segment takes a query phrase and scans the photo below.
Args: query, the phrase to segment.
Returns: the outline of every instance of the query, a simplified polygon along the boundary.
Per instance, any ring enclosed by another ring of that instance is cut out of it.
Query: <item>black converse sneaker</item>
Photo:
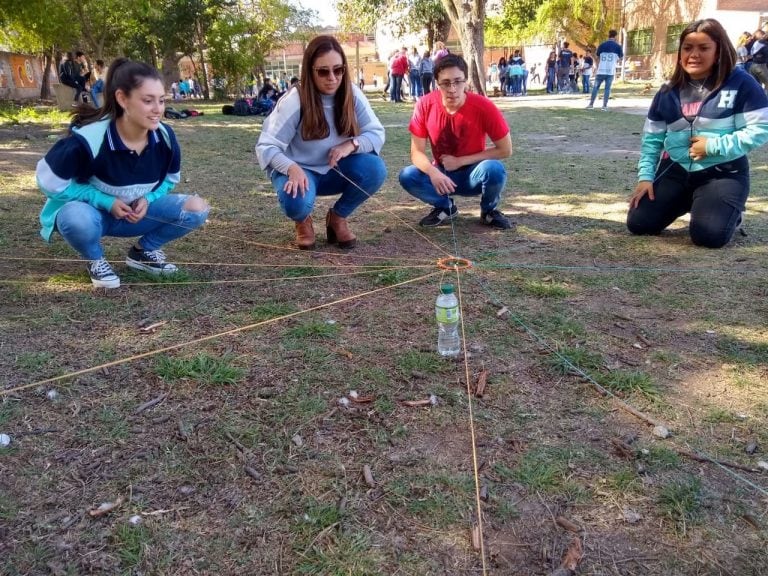
[[[458,210],[454,202],[452,200],[449,208],[436,207],[426,216],[420,220],[419,225],[425,227],[432,227],[439,226],[452,220],[457,216]]]
[[[481,214],[481,222],[486,225],[500,229],[510,229],[515,227],[515,224],[506,216],[500,211],[495,209]]]
[[[101,259],[90,261],[87,267],[92,283],[94,287],[111,289],[120,287],[120,279],[114,272],[107,259],[101,258]]]
[[[144,271],[154,275],[168,275],[176,273],[179,269],[176,265],[166,262],[166,256],[162,250],[151,250],[139,249],[134,246],[132,246],[126,259],[126,264],[131,268]]]

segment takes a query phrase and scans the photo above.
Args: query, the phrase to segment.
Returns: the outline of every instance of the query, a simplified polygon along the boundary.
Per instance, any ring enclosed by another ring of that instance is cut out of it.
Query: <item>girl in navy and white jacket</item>
[[[722,26],[714,18],[692,22],[681,34],[678,52],[678,61],[670,81],[659,90],[652,103],[645,124],[638,167],[638,183],[631,197],[627,223],[628,229],[635,234],[658,234],[679,217],[690,212],[690,237],[694,244],[717,249],[728,243],[741,223],[749,188],[749,166],[746,153],[768,141],[768,99],[754,78],[736,66],[736,53]]]
[[[40,216],[41,234],[47,242],[56,230],[88,263],[88,271],[94,287],[118,288],[121,281],[105,258],[101,240],[103,236],[139,237],[127,253],[126,263],[129,267],[158,275],[174,274],[178,267],[166,261],[162,246],[189,233],[205,222],[209,209],[207,203],[199,197],[169,193],[180,180],[180,150],[172,129],[160,121],[164,112],[165,90],[160,73],[149,65],[121,58],[112,62],[105,82],[103,107],[97,109],[81,107],[77,110],[68,137],[58,141],[38,164],[36,173],[38,185],[47,198]]]

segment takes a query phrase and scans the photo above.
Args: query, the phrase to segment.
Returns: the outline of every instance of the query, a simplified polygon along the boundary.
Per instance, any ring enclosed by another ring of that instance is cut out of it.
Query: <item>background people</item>
[[[598,65],[595,76],[590,101],[587,108],[592,108],[597,97],[601,85],[605,82],[602,111],[606,111],[617,64],[623,57],[623,50],[620,44],[615,40],[618,34],[616,30],[610,30],[608,39],[599,45],[596,51],[596,55],[598,59]]]
[[[363,94],[352,80],[347,59],[338,41],[332,36],[322,35],[312,40],[304,52],[299,88],[288,92],[265,121],[256,149],[260,166],[267,171],[284,213],[295,222],[297,248],[310,249],[315,246],[315,235],[311,216],[316,196],[341,195],[326,215],[327,241],[342,248],[353,248],[357,237],[349,230],[347,219],[356,209],[380,188],[386,177],[386,168],[379,154],[385,139],[384,129]]]

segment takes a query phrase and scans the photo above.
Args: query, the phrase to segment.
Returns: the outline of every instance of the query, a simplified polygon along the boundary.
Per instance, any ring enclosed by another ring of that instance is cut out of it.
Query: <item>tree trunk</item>
[[[47,49],[48,50],[43,52],[43,69],[41,81],[41,89],[40,96],[41,100],[49,100],[51,92],[50,85],[50,75],[51,67],[55,58],[54,47],[52,46]]]
[[[484,36],[483,32],[485,11],[485,0],[442,0],[443,5],[459,35],[464,58],[469,66],[469,80],[473,88],[477,93],[485,95],[485,72],[483,63],[484,47]]]
[[[174,54],[163,54],[162,71],[163,82],[166,90],[170,90],[171,84],[179,79],[178,60]]]

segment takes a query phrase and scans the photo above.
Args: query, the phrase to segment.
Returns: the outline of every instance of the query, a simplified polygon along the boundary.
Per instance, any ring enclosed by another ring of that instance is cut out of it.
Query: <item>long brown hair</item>
[[[686,27],[681,33],[678,46],[676,66],[668,84],[669,88],[682,89],[690,79],[681,65],[681,51],[684,40],[690,33],[701,32],[707,34],[715,43],[717,47],[717,56],[713,66],[714,78],[713,91],[718,89],[732,73],[736,62],[736,52],[726,32],[720,23],[714,19],[708,18],[695,21]],[[709,77],[713,76],[712,72]]]
[[[334,121],[337,133],[341,136],[353,137],[359,134],[359,128],[355,111],[354,95],[347,58],[340,44],[332,35],[322,35],[314,38],[307,47],[303,56],[299,89],[302,117],[301,135],[304,140],[319,140],[328,137],[330,133],[330,129],[326,120],[321,99],[321,92],[317,89],[312,75],[314,64],[317,58],[329,52],[334,51],[340,54],[346,71],[343,75],[339,87],[334,96]]]
[[[80,127],[105,118],[116,119],[124,115],[124,111],[115,98],[117,90],[122,90],[124,94],[129,95],[133,89],[140,87],[146,79],[154,79],[162,81],[160,73],[153,67],[142,62],[133,61],[127,58],[119,58],[111,63],[104,84],[104,102],[101,108],[94,108],[87,104],[81,104],[75,109],[70,127],[75,126]]]

